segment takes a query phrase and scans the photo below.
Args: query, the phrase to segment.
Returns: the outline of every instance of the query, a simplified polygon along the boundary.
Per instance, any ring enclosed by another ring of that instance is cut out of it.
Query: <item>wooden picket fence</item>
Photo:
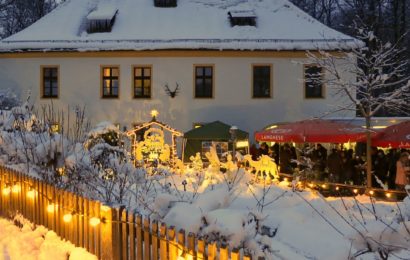
[[[124,208],[111,208],[100,203],[57,188],[38,179],[30,177],[20,172],[0,166],[0,214],[5,217],[12,217],[19,213],[36,225],[42,225],[51,230],[55,231],[61,238],[69,241],[79,247],[83,247],[103,260],[142,259],[146,260],[209,259],[216,259],[251,260],[250,256],[244,255],[235,249],[231,251],[225,246],[218,247],[215,243],[208,244],[203,240],[191,233],[187,234],[182,230],[177,231],[174,227],[148,219],[134,213],[129,212]]]

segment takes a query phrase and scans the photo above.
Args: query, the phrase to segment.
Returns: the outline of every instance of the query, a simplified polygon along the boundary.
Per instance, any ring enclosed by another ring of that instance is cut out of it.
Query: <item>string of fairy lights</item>
[[[51,214],[56,212],[59,208],[67,212],[63,216],[63,220],[65,223],[69,223],[73,220],[74,216],[78,216],[88,218],[90,226],[95,227],[101,223],[105,223],[105,218],[95,217],[97,216],[86,215],[78,213],[75,209],[71,208],[67,208],[66,206],[60,205],[56,203],[45,194],[37,190],[28,182],[29,187],[26,193],[27,198],[33,201],[40,195],[48,201],[48,204],[46,208],[46,211]],[[18,181],[14,181],[12,185],[10,182],[5,182],[4,188],[2,190],[2,196],[8,196],[12,194],[18,194],[21,190],[21,186]],[[106,206],[101,206],[101,209],[104,210]]]
[[[307,187],[311,189],[316,190],[325,195],[338,196],[338,197],[349,196],[363,195],[364,194],[373,197],[377,196],[378,199],[383,199],[383,197],[388,200],[390,200],[396,197],[404,197],[408,194],[404,191],[394,190],[386,190],[378,188],[369,188],[362,186],[339,183],[324,182],[309,180],[304,181],[299,181],[296,183],[297,187],[302,188]],[[292,180],[293,178],[287,175],[282,175],[281,180],[286,183],[290,186],[292,185]]]

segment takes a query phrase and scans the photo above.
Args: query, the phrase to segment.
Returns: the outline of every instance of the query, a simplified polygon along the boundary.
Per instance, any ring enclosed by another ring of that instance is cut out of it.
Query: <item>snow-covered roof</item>
[[[104,3],[106,2],[99,4],[96,9],[87,15],[87,19],[90,20],[110,20],[113,18],[117,11],[117,9],[114,4],[113,2]]]
[[[229,13],[234,17],[255,17],[256,15],[254,11],[252,10],[230,10]]]
[[[137,50],[190,49],[237,50],[305,50],[347,48],[356,47],[359,41],[338,32],[317,21],[296,7],[287,0],[179,0],[176,8],[160,8],[154,7],[153,0],[67,0],[53,11],[29,27],[1,41],[0,46],[0,52],[35,51],[56,51]],[[87,17],[112,15],[113,10],[118,11],[111,32],[99,33],[87,33]],[[252,10],[257,17],[257,26],[231,26],[227,13],[231,10]],[[104,8],[99,11],[98,6],[104,6],[100,3],[107,3],[108,8]]]

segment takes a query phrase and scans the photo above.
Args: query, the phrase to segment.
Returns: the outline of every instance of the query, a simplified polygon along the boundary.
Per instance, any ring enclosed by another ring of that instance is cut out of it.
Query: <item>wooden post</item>
[[[152,259],[155,260],[159,260],[159,245],[158,228],[158,224],[156,220],[155,219],[152,223],[151,228],[152,226],[151,234],[152,246],[151,244],[152,252]]]
[[[135,219],[135,214],[133,213],[129,213],[128,218],[129,226],[129,230],[130,248],[130,260],[135,260],[136,258],[136,238]]]
[[[128,251],[129,245],[128,241],[129,231],[127,221],[128,221],[127,216],[127,212],[124,208],[121,213],[121,235],[122,259],[129,259],[129,256]]]
[[[142,225],[142,217],[139,215],[137,215],[136,220],[136,231],[137,245],[136,249],[137,253],[137,258],[138,260],[142,260],[143,258],[143,242]]]
[[[197,259],[205,259],[206,257],[205,246],[206,248],[205,242],[202,238],[200,239],[198,239],[197,246]]]
[[[101,225],[101,260],[105,260],[120,259],[119,249],[118,242],[119,239],[117,231],[118,229],[118,223],[115,223],[116,220],[119,220],[119,214],[118,209],[113,209],[107,206],[102,206],[101,213],[102,222]]]
[[[214,242],[210,244],[208,244],[208,260],[216,260],[217,258],[217,247],[215,242]]]
[[[195,246],[195,234],[191,232],[188,235],[188,246],[187,244],[188,253],[192,258],[190,259],[196,259]]]
[[[228,250],[227,246],[225,245],[220,247],[220,252],[219,259],[222,260],[227,260],[229,259]]]
[[[150,220],[149,218],[145,218],[144,221],[143,234],[144,232],[144,259],[147,260],[151,260],[151,252],[150,248],[151,242],[150,224]]]
[[[96,238],[96,254],[99,259],[101,259],[101,238],[102,240],[101,233],[101,227],[103,223],[103,220],[101,216],[101,203],[97,201],[96,203],[95,201],[95,211],[96,217],[100,218],[101,222],[96,228],[95,226]],[[78,237],[78,229],[76,229],[77,233],[76,233]],[[78,240],[77,238],[77,242],[78,244]]]
[[[183,255],[185,252],[185,232],[182,228],[178,233],[178,237],[177,235],[178,241],[178,257]]]
[[[229,259],[234,260],[240,260],[240,255],[238,249],[233,249],[231,253],[231,258]]]
[[[252,260],[252,259],[250,255],[244,255],[243,260]]]
[[[169,253],[169,259],[172,260],[177,260],[178,256],[177,254],[178,252],[176,237],[175,231],[175,227],[173,226],[171,226],[168,230],[168,235]]]
[[[160,232],[160,259],[163,260],[167,260],[168,258],[168,254],[167,241],[166,236],[167,228],[165,224],[166,223],[161,223]]]

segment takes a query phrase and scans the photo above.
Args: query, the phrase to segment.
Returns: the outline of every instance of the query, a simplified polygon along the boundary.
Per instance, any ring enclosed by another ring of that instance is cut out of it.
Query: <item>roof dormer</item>
[[[256,26],[256,17],[257,17],[254,11],[252,10],[232,10],[228,12],[229,19],[232,27],[235,26]]]
[[[99,5],[96,10],[95,10],[88,14],[87,19],[87,32],[89,33],[104,32],[111,32],[115,19],[118,9],[112,4],[106,3],[103,5]]]
[[[177,5],[177,0],[154,0],[154,6],[157,7],[176,7]]]

